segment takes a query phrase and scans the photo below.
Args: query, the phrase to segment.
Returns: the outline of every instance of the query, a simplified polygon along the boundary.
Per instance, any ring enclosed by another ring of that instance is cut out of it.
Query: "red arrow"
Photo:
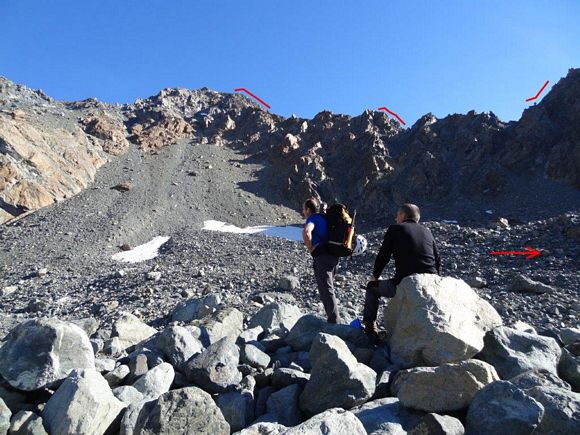
[[[261,99],[246,89],[244,88],[238,88],[234,91],[237,92],[242,91],[246,93],[258,101],[262,104],[269,109],[272,107],[269,105]]]
[[[493,251],[489,253],[492,255],[525,255],[527,260],[538,256],[542,253],[536,249],[530,247],[526,247],[525,246],[524,251]]]
[[[404,125],[406,125],[406,124],[400,116],[394,112],[390,110],[386,107],[381,107],[376,110],[381,110],[385,111],[390,114],[396,117],[399,122]]]
[[[543,91],[545,89],[549,82],[549,80],[547,80],[542,87],[534,97],[531,97],[525,100],[527,102],[537,99],[539,96]]]

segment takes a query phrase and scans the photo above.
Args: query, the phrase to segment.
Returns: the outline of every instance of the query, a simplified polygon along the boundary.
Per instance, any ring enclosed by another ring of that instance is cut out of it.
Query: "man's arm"
[[[314,228],[314,224],[312,223],[308,223],[304,226],[303,233],[303,241],[309,252],[311,252],[314,248],[312,244],[312,232]]]
[[[435,262],[437,273],[439,276],[441,274],[440,267],[441,269],[441,264],[440,257],[435,241],[433,241],[433,252],[434,254]]]
[[[390,260],[392,253],[393,244],[392,239],[392,232],[389,228],[386,232],[381,246],[379,252],[375,261],[373,272],[373,278],[378,279],[386,266]]]

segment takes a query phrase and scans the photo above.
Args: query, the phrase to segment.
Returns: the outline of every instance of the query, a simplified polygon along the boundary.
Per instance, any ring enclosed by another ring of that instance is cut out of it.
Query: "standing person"
[[[320,202],[315,198],[308,198],[303,205],[303,214],[306,219],[303,232],[303,237],[304,243],[313,258],[313,264],[315,277],[320,297],[324,307],[327,317],[328,323],[339,323],[340,320],[334,286],[334,277],[338,263],[338,257],[330,254],[326,251],[326,244],[328,240],[328,228],[326,220],[324,216],[320,214]]]
[[[396,224],[388,227],[374,265],[373,276],[367,286],[363,317],[365,332],[375,335],[377,334],[376,321],[380,297],[393,298],[396,293],[396,287],[404,277],[418,273],[427,273],[440,274],[440,258],[433,235],[429,229],[419,224],[420,216],[420,210],[416,205],[407,203],[399,207],[396,217]],[[395,260],[395,275],[391,279],[380,281],[378,280],[392,255]]]

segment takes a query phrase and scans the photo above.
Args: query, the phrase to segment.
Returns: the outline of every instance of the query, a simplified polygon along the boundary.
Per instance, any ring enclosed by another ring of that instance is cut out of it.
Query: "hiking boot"
[[[369,345],[374,346],[377,344],[378,340],[379,337],[377,328],[375,322],[364,323],[364,332],[368,340]]]
[[[364,330],[365,334],[371,335],[377,337],[378,335],[378,330],[375,322],[365,322],[364,325]]]

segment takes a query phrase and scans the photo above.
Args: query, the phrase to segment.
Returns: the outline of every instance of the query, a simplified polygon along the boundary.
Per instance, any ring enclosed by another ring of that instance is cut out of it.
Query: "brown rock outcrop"
[[[127,132],[123,123],[116,121],[105,115],[90,117],[83,122],[86,133],[102,140],[101,146],[104,151],[112,155],[117,156],[125,153],[129,147],[129,143],[126,138]]]

